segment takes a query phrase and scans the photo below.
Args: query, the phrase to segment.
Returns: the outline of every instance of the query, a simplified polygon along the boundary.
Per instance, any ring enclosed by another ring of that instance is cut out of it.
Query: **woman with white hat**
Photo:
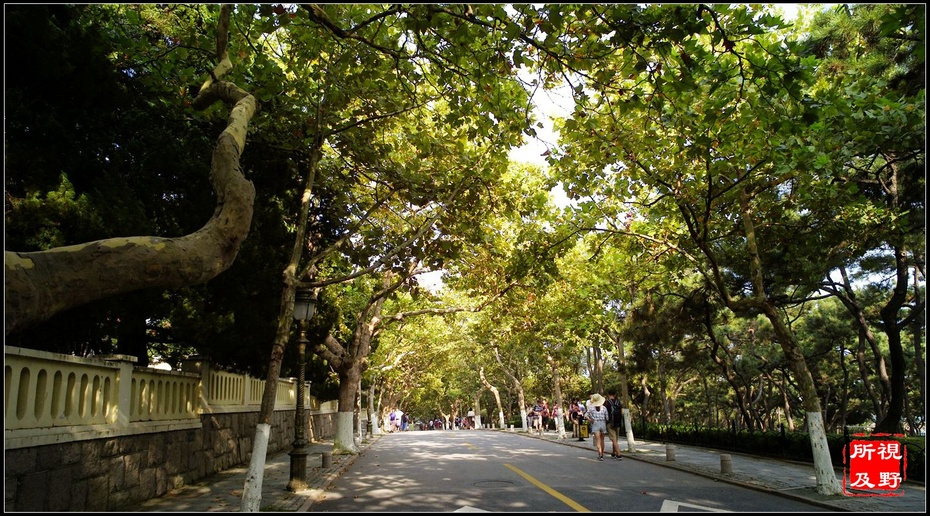
[[[601,394],[596,393],[590,397],[586,417],[590,422],[590,431],[594,436],[598,454],[598,460],[603,462],[604,445],[605,435],[607,431],[606,423],[608,415],[607,409],[603,406],[606,400]]]

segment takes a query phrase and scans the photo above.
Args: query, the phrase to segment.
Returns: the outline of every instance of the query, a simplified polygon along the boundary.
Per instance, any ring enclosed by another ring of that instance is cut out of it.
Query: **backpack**
[[[608,399],[605,405],[608,411],[607,423],[612,427],[618,429],[623,427],[623,419],[622,408],[619,400],[614,400]]]

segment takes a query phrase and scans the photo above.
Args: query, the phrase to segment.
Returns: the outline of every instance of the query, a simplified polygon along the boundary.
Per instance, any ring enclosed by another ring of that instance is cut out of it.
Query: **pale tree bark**
[[[651,391],[648,386],[648,375],[644,374],[640,382],[643,390],[643,397],[641,413],[641,417],[644,424],[647,422],[647,418],[649,401],[651,397]]]
[[[564,421],[565,415],[564,406],[564,402],[561,389],[561,379],[557,360],[551,355],[547,353],[546,360],[550,367],[552,378],[552,387],[554,399],[554,406],[550,408],[557,412],[556,421],[556,425],[559,439],[565,439],[566,435]]]
[[[353,439],[353,421],[356,391],[363,373],[368,369],[372,338],[381,327],[383,306],[388,295],[397,290],[410,275],[418,263],[414,261],[408,265],[407,273],[395,281],[392,275],[386,274],[383,280],[383,289],[374,294],[357,318],[355,331],[350,341],[344,345],[330,334],[322,342],[314,345],[314,352],[329,363],[339,376],[338,410],[336,419],[333,452],[339,454],[357,454],[359,450]]]
[[[502,361],[497,345],[493,345],[493,350],[497,361],[501,369],[510,381],[517,394],[518,403],[521,419],[521,428],[528,431],[527,422],[527,417],[525,392],[522,386],[522,382]]]
[[[354,418],[356,425],[356,438],[361,439],[364,434],[362,426],[362,419],[361,415],[362,411],[362,394],[363,392],[361,379],[360,379],[357,386],[356,391],[356,405],[355,409]]]
[[[491,391],[495,399],[498,410],[499,423],[501,430],[506,427],[499,389],[490,383],[487,379],[484,373],[484,367],[479,367],[479,376],[480,380],[485,387],[486,388]]]
[[[480,399],[482,391],[480,388],[474,395],[475,428],[476,429],[481,429],[483,424],[481,417],[481,410]]]
[[[376,410],[375,404],[376,382],[371,382],[369,388],[367,408],[368,414],[368,418],[371,428],[371,435],[381,435],[380,416]]]
[[[588,358],[590,366],[590,376],[592,385],[592,389],[594,392],[603,393],[604,389],[603,374],[603,353],[599,345],[595,342],[588,350]]]
[[[250,229],[255,195],[254,185],[243,176],[239,162],[244,147],[249,122],[259,108],[254,97],[231,83],[211,81],[203,86],[194,106],[202,110],[219,99],[233,104],[226,128],[219,137],[214,148],[210,177],[217,196],[216,211],[204,226],[194,233],[176,238],[142,236],[114,238],[34,252],[5,252],[5,330],[7,335],[40,323],[60,312],[98,299],[151,287],[170,289],[206,282],[229,268],[233,263]],[[230,6],[223,6],[218,27],[217,56],[220,63],[213,74],[218,77],[231,67],[226,50]]]
[[[631,452],[635,452],[635,442],[632,425],[629,393],[627,368],[625,360],[625,353],[622,338],[618,331],[614,335],[615,342],[618,353],[618,366],[620,377],[620,384],[622,405],[622,409],[627,445],[627,451]]]
[[[440,416],[443,421],[443,429],[452,429],[452,419],[454,411],[454,404],[449,412],[444,411],[440,405],[439,410]]]

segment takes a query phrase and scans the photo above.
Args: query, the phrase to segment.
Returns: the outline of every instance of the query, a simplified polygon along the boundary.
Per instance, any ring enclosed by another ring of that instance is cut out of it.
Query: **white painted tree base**
[[[808,430],[813,454],[817,492],[826,495],[838,495],[842,493],[842,487],[836,476],[832,462],[821,412],[807,412]]]
[[[333,454],[343,454],[354,455],[360,452],[355,442],[353,425],[354,413],[350,412],[337,412],[335,420]]]
[[[244,485],[241,503],[241,512],[259,512],[261,504],[261,500],[263,477],[271,426],[267,424],[257,424],[256,430],[251,458]]]

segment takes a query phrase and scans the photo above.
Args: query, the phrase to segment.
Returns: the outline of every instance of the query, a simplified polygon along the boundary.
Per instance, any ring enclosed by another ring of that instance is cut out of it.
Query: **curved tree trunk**
[[[499,389],[490,383],[486,378],[483,367],[479,367],[479,376],[480,380],[485,387],[492,392],[498,409],[499,423],[501,429],[505,429],[506,425],[500,395]]]
[[[235,104],[227,127],[219,137],[214,150],[211,177],[217,196],[217,208],[211,219],[198,232],[178,238],[164,238],[152,236],[121,237],[27,253],[5,251],[6,327],[7,335],[42,322],[62,311],[99,299],[148,287],[175,288],[206,282],[230,267],[250,229],[255,193],[254,185],[242,175],[239,162],[247,126],[258,107],[256,99],[231,83],[217,82],[210,87],[209,93]]]
[[[259,107],[255,98],[234,84],[214,81],[232,67],[226,51],[232,5],[226,4],[221,8],[217,28],[217,64],[210,78],[203,85],[194,103],[195,108],[204,109],[219,99],[234,104],[226,128],[218,138],[212,157],[211,180],[217,196],[216,209],[211,219],[197,232],[179,238],[163,238],[152,236],[121,237],[27,253],[5,252],[6,320],[5,330],[7,335],[37,324],[62,311],[99,299],[148,287],[175,288],[202,283],[213,278],[230,267],[250,229],[255,195],[254,185],[242,175],[239,159],[243,151],[249,122]]]
[[[504,364],[500,356],[499,350],[495,344],[493,348],[496,360],[501,369],[510,381],[517,395],[517,402],[519,407],[521,419],[521,429],[528,431],[527,424],[527,418],[525,392],[522,385],[520,378],[507,367]]]

